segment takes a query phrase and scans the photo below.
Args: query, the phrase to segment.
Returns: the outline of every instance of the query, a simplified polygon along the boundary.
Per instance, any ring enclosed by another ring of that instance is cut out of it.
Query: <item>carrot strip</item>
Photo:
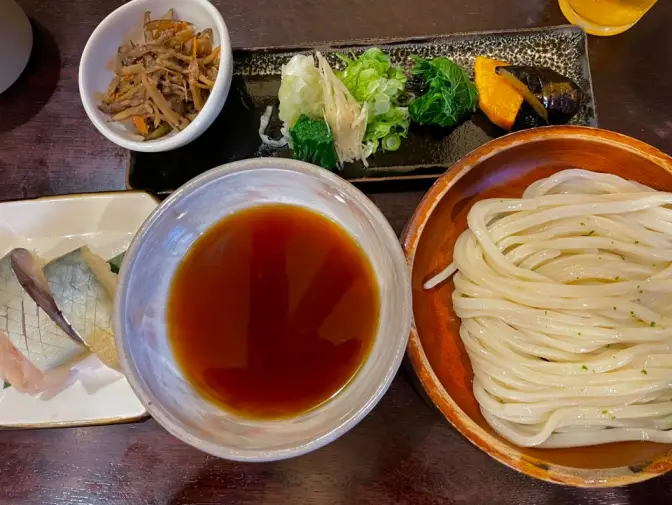
[[[142,136],[147,136],[149,133],[149,131],[145,121],[143,117],[139,116],[133,116],[133,121],[140,134],[144,135]]]

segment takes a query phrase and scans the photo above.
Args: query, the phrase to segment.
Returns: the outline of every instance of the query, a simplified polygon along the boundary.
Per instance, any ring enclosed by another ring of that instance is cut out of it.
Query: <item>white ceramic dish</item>
[[[196,139],[208,128],[220,113],[228,95],[232,77],[233,60],[228,30],[219,10],[207,0],[133,0],[118,8],[102,21],[91,35],[84,49],[79,66],[79,89],[82,102],[88,116],[99,132],[116,144],[130,150],[148,152],[159,152],[175,149]],[[119,46],[126,40],[141,39],[143,12],[150,11],[153,17],[163,16],[170,8],[174,9],[177,18],[194,24],[197,29],[212,28],[215,43],[221,47],[219,72],[214,87],[205,105],[193,122],[180,132],[173,132],[157,140],[143,141],[142,137],[126,129],[122,124],[111,122],[109,116],[98,110],[96,97],[105,92],[114,76],[113,63]]]
[[[345,180],[321,168],[299,161],[276,158],[261,158],[228,164],[205,173],[175,191],[144,224],[132,242],[120,273],[115,309],[116,340],[121,364],[133,389],[155,419],[178,438],[210,454],[232,460],[263,461],[288,458],[314,450],[338,438],[361,420],[383,396],[397,371],[405,351],[411,319],[411,291],[408,269],[397,237],[380,211],[367,197]],[[381,295],[379,326],[370,355],[350,383],[332,399],[315,409],[291,419],[267,421],[250,420],[225,411],[201,397],[185,379],[175,360],[167,335],[165,309],[172,277],[181,260],[196,238],[222,218],[239,210],[264,203],[289,203],[306,207],[321,213],[338,223],[356,239],[373,266]]]
[[[29,19],[15,0],[0,0],[0,47],[8,49],[0,51],[0,94],[16,81],[26,67],[32,50],[33,40],[32,28]]]
[[[0,258],[16,247],[25,247],[36,252],[43,259],[50,260],[84,245],[90,246],[94,252],[106,258],[110,258],[124,251],[145,219],[157,206],[156,200],[147,194],[139,192],[92,194],[0,203]],[[76,380],[63,391],[47,400],[22,394],[11,388],[0,391],[0,427],[23,428],[93,425],[135,420],[146,415],[146,411],[133,392],[124,376],[106,367],[96,357],[90,357],[76,365]]]

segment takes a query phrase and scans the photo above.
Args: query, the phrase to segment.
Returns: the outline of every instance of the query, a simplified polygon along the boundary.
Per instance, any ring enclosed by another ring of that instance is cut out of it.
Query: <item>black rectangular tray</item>
[[[131,152],[128,164],[127,185],[133,189],[145,190],[159,195],[169,193],[190,179],[209,169],[225,163],[252,157],[273,156],[292,157],[288,147],[275,149],[262,144],[258,132],[260,118],[269,104],[274,106],[273,118],[267,132],[273,138],[280,137],[280,122],[277,118],[277,94],[280,83],[281,68],[294,54],[311,52],[318,48],[335,67],[343,67],[334,55],[339,52],[358,53],[374,45],[388,53],[394,63],[408,67],[410,63],[409,55],[416,54],[425,57],[447,56],[464,68],[473,77],[474,57],[481,55],[520,65],[548,66],[574,80],[583,90],[584,98],[579,111],[569,124],[598,126],[586,44],[586,34],[581,28],[570,26],[507,31],[458,34],[437,37],[396,40],[373,40],[330,44],[326,46],[238,50],[234,52],[234,75],[228,99],[220,115],[206,132],[191,144],[170,152],[158,153]],[[491,123],[480,110],[471,119],[451,129],[421,127],[413,124],[400,149],[395,152],[379,152],[369,158],[369,168],[364,167],[360,162],[346,165],[339,174],[346,179],[359,182],[386,179],[436,178],[452,164],[475,148],[506,132]]]

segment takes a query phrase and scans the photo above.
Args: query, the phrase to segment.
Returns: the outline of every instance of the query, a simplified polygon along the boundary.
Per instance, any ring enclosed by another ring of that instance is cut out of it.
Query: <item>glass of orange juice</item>
[[[573,24],[582,26],[589,34],[607,36],[621,33],[632,27],[658,0],[559,0],[560,6],[565,17]]]

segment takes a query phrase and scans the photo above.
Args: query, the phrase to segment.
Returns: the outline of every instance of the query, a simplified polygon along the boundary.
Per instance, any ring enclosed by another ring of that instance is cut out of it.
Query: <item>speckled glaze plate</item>
[[[131,153],[128,165],[128,187],[166,195],[190,179],[215,166],[242,159],[265,156],[292,157],[288,148],[275,149],[262,145],[258,134],[259,120],[268,105],[276,107],[267,133],[272,137],[279,137],[281,124],[277,117],[277,93],[279,88],[281,68],[294,54],[311,52],[316,49],[321,50],[335,67],[343,67],[335,55],[339,52],[360,53],[370,46],[378,46],[390,55],[394,63],[409,68],[412,64],[409,55],[415,54],[425,57],[447,56],[463,67],[472,77],[475,57],[482,55],[520,65],[547,66],[573,79],[584,91],[584,99],[578,114],[569,123],[597,127],[597,120],[584,30],[572,26],[509,31],[456,34],[438,37],[397,40],[371,40],[312,47],[272,48],[242,50],[234,53],[234,74],[231,91],[223,111],[207,132],[194,142],[177,150],[163,153]],[[370,158],[368,169],[360,163],[347,164],[340,173],[344,178],[355,181],[438,177],[452,164],[477,147],[506,133],[491,123],[479,110],[471,119],[451,129],[430,128],[412,125],[408,137],[396,153],[379,152]]]

